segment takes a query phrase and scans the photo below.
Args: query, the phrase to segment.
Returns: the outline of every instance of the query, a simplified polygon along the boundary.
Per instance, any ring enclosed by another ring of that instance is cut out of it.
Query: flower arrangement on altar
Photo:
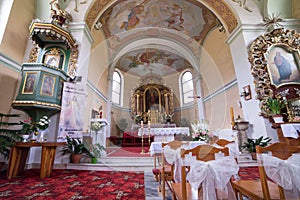
[[[28,120],[20,121],[20,123],[22,126],[21,132],[24,136],[26,134],[28,135],[32,133],[34,133],[34,135],[38,135],[38,130],[44,130],[48,128],[51,121],[47,116],[43,116],[38,122],[33,121],[32,118],[26,119]]]
[[[97,121],[92,123],[90,128],[91,128],[92,131],[96,131],[96,132],[102,129],[102,127],[103,127],[105,126],[101,124],[101,123]]]
[[[199,121],[195,121],[191,122],[191,127],[193,131],[192,133],[192,137],[194,141],[202,141],[209,142],[209,140],[212,135],[211,133],[210,135],[208,128],[208,124],[206,120],[202,119]]]
[[[43,116],[36,125],[38,129],[43,130],[47,129],[49,126],[49,124],[51,121],[47,116]]]
[[[22,126],[21,133],[24,135],[29,135],[29,134],[37,132],[37,128],[33,120],[31,119],[33,118],[30,118],[23,121],[20,121],[20,123]]]

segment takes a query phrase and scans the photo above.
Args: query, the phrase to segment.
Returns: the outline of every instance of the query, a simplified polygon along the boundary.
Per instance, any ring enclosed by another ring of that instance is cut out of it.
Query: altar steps
[[[100,158],[97,164],[93,164],[86,162],[81,163],[77,164],[70,163],[66,164],[63,168],[68,169],[89,170],[98,170],[109,171],[113,170],[124,171],[151,171],[154,167],[154,158],[152,157],[104,157]],[[251,155],[246,153],[245,153],[238,155],[238,163],[240,167],[245,167],[258,166],[256,160],[252,160]]]

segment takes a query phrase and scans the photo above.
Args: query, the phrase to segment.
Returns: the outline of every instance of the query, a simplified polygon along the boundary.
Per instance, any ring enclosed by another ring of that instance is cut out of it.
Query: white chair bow
[[[267,176],[272,180],[279,185],[284,189],[285,197],[287,199],[299,199],[300,197],[300,154],[294,154],[286,160],[283,160],[268,154],[259,154],[258,157],[259,164],[264,166],[265,171]]]
[[[203,191],[203,200],[217,200],[217,195],[215,189],[223,191],[227,196],[223,198],[231,199],[235,199],[234,195],[233,190],[229,181],[232,176],[237,174],[239,170],[239,167],[236,162],[233,156],[228,156],[206,162],[197,160],[193,161],[190,165],[190,171],[187,176],[187,180],[191,185],[194,189],[198,189],[202,183]]]
[[[183,144],[181,147],[176,149],[176,150],[171,148],[170,146],[165,146],[164,149],[164,155],[166,160],[169,164],[174,165],[174,181],[176,182],[180,182],[181,180],[181,167],[180,163],[181,155],[181,149],[183,148],[187,148],[187,145]]]

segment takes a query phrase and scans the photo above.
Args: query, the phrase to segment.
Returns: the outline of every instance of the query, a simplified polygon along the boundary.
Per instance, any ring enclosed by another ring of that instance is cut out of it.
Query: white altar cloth
[[[152,142],[150,146],[149,153],[150,151],[150,156],[152,156],[156,154],[161,154],[162,152],[162,142]],[[187,148],[185,149],[191,149],[198,146],[204,144],[208,144],[203,141],[188,141]]]
[[[151,129],[145,128],[140,128],[138,132],[139,137],[140,136],[145,135],[149,135],[149,129],[150,131],[150,135],[153,135],[154,137],[154,141],[157,142],[163,142],[161,141],[168,142],[174,140],[174,135],[177,134],[181,134],[188,135],[190,134],[189,129],[189,127],[175,127],[171,128],[149,128]]]
[[[297,139],[299,136],[298,132],[300,131],[300,124],[298,123],[291,123],[289,124],[281,124],[282,134],[283,132],[284,137],[288,137],[295,138]]]

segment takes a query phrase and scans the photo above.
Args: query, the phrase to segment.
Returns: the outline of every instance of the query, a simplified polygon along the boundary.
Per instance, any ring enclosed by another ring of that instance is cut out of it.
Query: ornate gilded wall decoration
[[[296,86],[299,87],[300,81],[300,65],[299,60],[300,38],[300,34],[293,30],[287,30],[280,28],[260,36],[254,40],[250,47],[249,56],[249,60],[251,64],[251,72],[254,78],[255,89],[257,94],[256,98],[260,100],[261,115],[267,115],[266,104],[267,99],[276,95],[280,95],[280,93],[289,89],[290,93],[286,98],[289,100],[294,98],[298,95],[291,89]]]
[[[31,50],[28,61],[29,63],[33,63],[37,62],[38,56],[40,52],[40,49],[38,45],[36,44]]]
[[[77,66],[78,58],[79,51],[78,50],[78,45],[75,45],[75,48],[72,48],[72,49],[69,61],[68,70],[67,74],[72,78],[74,78],[76,75]]]

